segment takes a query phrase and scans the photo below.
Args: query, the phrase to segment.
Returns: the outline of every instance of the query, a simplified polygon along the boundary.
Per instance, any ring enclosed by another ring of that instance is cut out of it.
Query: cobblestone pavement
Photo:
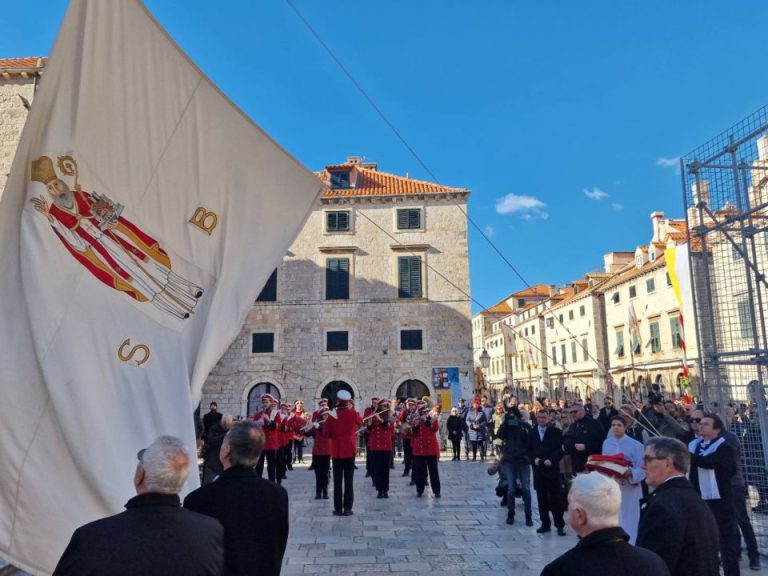
[[[538,526],[534,495],[534,527],[525,527],[522,503],[518,502],[515,525],[506,526],[506,508],[500,508],[493,491],[497,479],[486,474],[487,462],[453,462],[444,455],[440,463],[441,499],[435,499],[427,487],[423,498],[418,498],[408,479],[401,476],[403,469],[400,458],[391,472],[389,499],[377,499],[369,478],[365,478],[364,460],[359,460],[355,478],[354,516],[336,517],[332,515],[332,500],[314,500],[314,473],[307,470],[307,464],[295,466],[284,483],[290,498],[290,535],[281,576],[322,574],[414,576],[437,572],[442,576],[466,576],[492,572],[497,575],[521,576],[538,575],[543,566],[577,543],[577,539],[569,527],[565,538],[553,532],[541,535],[534,533]],[[11,570],[0,559],[0,576],[24,574]],[[741,566],[743,573],[768,576],[768,569],[752,573],[744,560]]]
[[[406,576],[439,571],[444,576],[489,572],[519,576],[538,575],[543,566],[576,543],[576,538],[570,530],[568,536],[560,537],[554,531],[543,535],[535,534],[535,528],[525,527],[522,503],[518,504],[515,525],[506,526],[506,508],[500,508],[493,491],[497,478],[487,475],[487,462],[454,462],[444,456],[439,465],[441,484],[441,499],[435,499],[427,487],[423,498],[417,498],[414,486],[409,486],[409,479],[401,476],[403,469],[400,459],[391,473],[389,499],[377,499],[369,478],[365,478],[364,462],[359,460],[355,478],[354,516],[336,517],[332,515],[332,500],[314,500],[314,474],[303,467],[295,467],[284,484],[289,493],[291,513],[290,534],[282,576],[323,573],[364,574],[369,575],[391,573]]]

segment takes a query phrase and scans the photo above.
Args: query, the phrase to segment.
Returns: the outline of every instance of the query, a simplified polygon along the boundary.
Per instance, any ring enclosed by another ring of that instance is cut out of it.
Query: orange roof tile
[[[0,58],[0,70],[11,72],[14,70],[20,70],[18,71],[33,69],[43,68],[47,62],[47,58],[39,57],[24,57],[20,58]]]
[[[468,189],[447,187],[429,182],[417,180],[383,172],[357,164],[341,164],[326,167],[324,171],[316,173],[326,184],[330,184],[330,171],[345,169],[355,170],[357,175],[350,180],[355,183],[354,187],[339,189],[328,189],[322,193],[322,198],[340,197],[385,196],[412,194],[434,194],[455,192],[462,193],[468,193]]]
[[[650,271],[665,265],[665,257],[663,253],[651,262],[647,262],[639,269],[635,267],[634,263],[628,266],[626,269],[619,272],[611,279],[600,286],[601,291],[611,288],[642,275]]]
[[[512,308],[508,305],[506,301],[503,301],[487,309],[483,310],[483,313],[496,314],[508,314],[512,312]]]
[[[520,298],[529,297],[550,296],[550,286],[545,284],[538,284],[540,285],[535,285],[520,291],[513,293],[512,296]]]

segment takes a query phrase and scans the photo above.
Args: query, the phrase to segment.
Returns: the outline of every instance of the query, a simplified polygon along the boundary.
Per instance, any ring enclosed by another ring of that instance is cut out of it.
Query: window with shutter
[[[397,209],[397,230],[417,229],[421,229],[421,209],[406,208],[408,209]]]
[[[658,322],[651,322],[649,326],[650,327],[651,343],[651,349],[652,353],[657,353],[661,351],[660,338],[660,333],[659,326]]]
[[[326,232],[346,232],[350,230],[350,211],[328,211],[326,214]]]
[[[681,348],[681,341],[682,337],[681,332],[681,327],[680,320],[678,316],[674,316],[670,318],[670,330],[672,338],[672,342],[673,348],[677,349]]]
[[[740,332],[740,336],[743,338],[753,338],[754,333],[752,323],[752,312],[751,305],[749,300],[741,300],[737,303]]]
[[[398,257],[398,298],[422,298],[422,292],[421,257],[418,256]]]
[[[326,272],[326,300],[344,300],[349,299],[349,264],[350,262],[348,258],[327,259]]]

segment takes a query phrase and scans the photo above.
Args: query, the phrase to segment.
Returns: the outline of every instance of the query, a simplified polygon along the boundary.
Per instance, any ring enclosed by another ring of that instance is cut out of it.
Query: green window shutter
[[[327,261],[326,278],[326,300],[349,299],[349,258],[341,258],[339,259],[330,259]]]
[[[408,210],[402,209],[398,209],[397,214],[397,229],[408,229]]]
[[[334,212],[327,212],[326,215],[326,230],[330,232],[338,230],[338,219],[337,217],[338,213]]]
[[[421,263],[421,257],[398,257],[398,298],[422,298],[422,292]]]

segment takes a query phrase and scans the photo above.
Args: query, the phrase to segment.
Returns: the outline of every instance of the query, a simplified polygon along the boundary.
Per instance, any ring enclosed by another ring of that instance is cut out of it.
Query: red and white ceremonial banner
[[[119,511],[132,494],[136,452],[162,433],[180,436],[195,450],[192,415],[205,378],[240,331],[249,308],[301,228],[323,184],[254,125],[184,55],[137,0],[74,0],[70,5],[33,104],[0,205],[0,415],[0,556],[34,574],[50,574],[76,526]],[[191,474],[188,488],[194,487],[197,475]]]

